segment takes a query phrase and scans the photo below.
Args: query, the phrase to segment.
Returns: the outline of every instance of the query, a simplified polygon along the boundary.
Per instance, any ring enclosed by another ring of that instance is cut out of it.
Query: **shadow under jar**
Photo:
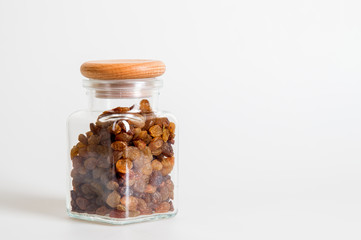
[[[83,83],[89,98],[89,109],[74,112],[68,119],[69,165],[69,189],[67,199],[67,209],[69,216],[80,219],[118,224],[126,224],[170,217],[176,215],[177,171],[178,160],[177,153],[177,136],[176,119],[171,113],[158,111],[158,102],[159,90],[162,85],[162,80],[156,77],[163,75],[166,66],[160,61],[148,60],[105,60],[86,62],[81,67],[81,72],[87,79]]]

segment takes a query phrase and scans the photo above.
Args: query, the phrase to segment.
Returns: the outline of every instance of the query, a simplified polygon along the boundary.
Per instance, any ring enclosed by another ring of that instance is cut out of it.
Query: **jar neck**
[[[119,107],[130,107],[134,105],[133,111],[138,111],[140,101],[144,99],[148,100],[153,111],[157,111],[158,107],[159,91],[162,85],[162,80],[154,78],[150,79],[137,79],[115,80],[101,80],[87,79],[83,81],[83,86],[87,89],[88,101],[88,106],[91,111],[104,111]]]

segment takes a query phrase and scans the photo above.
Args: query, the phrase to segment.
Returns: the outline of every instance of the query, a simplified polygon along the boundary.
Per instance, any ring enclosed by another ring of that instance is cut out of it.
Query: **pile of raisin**
[[[173,211],[174,186],[170,174],[174,166],[174,156],[173,147],[175,136],[175,124],[164,117],[157,117],[152,110],[147,100],[142,100],[137,111],[133,107],[119,107],[102,113],[95,123],[90,123],[90,130],[84,134],[80,134],[78,138],[79,142],[71,149],[72,168],[71,175],[72,179],[71,202],[72,211],[82,213],[94,214],[116,218],[135,217],[141,215],[147,215],[155,213],[162,213]]]

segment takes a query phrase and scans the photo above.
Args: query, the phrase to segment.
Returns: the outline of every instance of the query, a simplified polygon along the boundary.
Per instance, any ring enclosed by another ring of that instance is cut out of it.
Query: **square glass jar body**
[[[106,86],[100,90],[93,87],[88,87],[89,109],[78,111],[72,114],[68,119],[68,151],[69,161],[67,201],[67,209],[69,216],[79,219],[116,224],[126,224],[168,218],[176,215],[177,211],[178,149],[178,142],[177,123],[175,117],[167,112],[158,111],[157,106],[159,93],[157,87],[152,90],[140,88],[136,91],[129,87],[124,91],[115,90]],[[96,80],[86,80],[84,85],[90,84],[96,84]],[[103,80],[101,84],[106,84]]]

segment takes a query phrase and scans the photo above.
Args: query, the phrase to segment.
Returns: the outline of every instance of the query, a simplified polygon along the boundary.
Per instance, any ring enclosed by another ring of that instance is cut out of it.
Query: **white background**
[[[246,1],[187,1],[90,1],[0,0],[0,102],[1,106],[0,131],[1,160],[0,173],[0,219],[1,239],[260,239],[361,239],[361,163],[360,159],[361,141],[361,6],[360,1],[339,0],[273,1],[262,0]],[[147,58],[163,60],[168,66],[160,101],[161,107],[174,112],[180,123],[180,212],[174,219],[124,226],[112,226],[72,220],[65,214],[66,118],[71,112],[86,107],[86,97],[81,85],[80,64],[88,59]]]

